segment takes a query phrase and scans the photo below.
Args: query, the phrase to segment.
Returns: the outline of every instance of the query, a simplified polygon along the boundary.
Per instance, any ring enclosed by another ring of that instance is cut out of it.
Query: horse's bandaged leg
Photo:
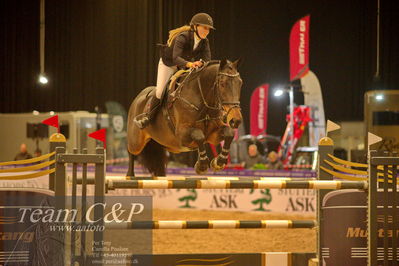
[[[198,174],[202,174],[206,172],[209,167],[209,160],[207,156],[205,146],[204,144],[205,140],[205,136],[202,130],[198,129],[193,129],[193,130],[190,135],[192,139],[198,146],[198,155],[199,153],[198,159],[195,165],[195,169],[197,173]]]
[[[230,146],[234,138],[234,133],[235,133],[233,129],[229,127],[225,127],[223,130],[223,134],[224,144],[221,152],[217,157],[212,160],[211,165],[214,171],[218,171],[223,169],[227,163],[229,153],[230,149]]]

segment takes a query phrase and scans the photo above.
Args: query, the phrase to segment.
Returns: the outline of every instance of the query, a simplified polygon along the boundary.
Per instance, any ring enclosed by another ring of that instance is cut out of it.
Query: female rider
[[[141,130],[147,127],[156,115],[160,103],[160,99],[169,79],[178,69],[187,68],[196,68],[202,66],[202,61],[208,61],[211,59],[211,55],[208,38],[206,38],[210,31],[210,29],[214,29],[212,17],[205,13],[198,13],[192,17],[190,24],[169,31],[169,38],[166,45],[163,45],[161,53],[161,57],[159,61],[158,68],[156,91],[150,100],[150,104],[149,111],[143,115],[140,119],[134,121]]]

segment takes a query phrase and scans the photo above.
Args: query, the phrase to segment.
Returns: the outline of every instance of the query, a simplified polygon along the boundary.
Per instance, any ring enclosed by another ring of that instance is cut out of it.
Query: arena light
[[[377,94],[375,97],[375,98],[377,101],[381,101],[384,100],[384,95],[380,94]]]
[[[41,74],[40,76],[39,74],[39,83],[43,84],[47,84],[48,83],[48,79],[45,75]]]
[[[284,91],[283,89],[279,88],[274,91],[274,95],[275,97],[279,97],[283,95]]]

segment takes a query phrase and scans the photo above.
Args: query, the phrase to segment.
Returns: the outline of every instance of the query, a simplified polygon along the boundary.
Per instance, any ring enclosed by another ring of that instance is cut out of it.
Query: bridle
[[[218,88],[220,87],[220,77],[223,76],[230,77],[228,78],[233,78],[240,77],[240,75],[238,72],[234,74],[232,74],[224,72],[218,72],[218,74],[216,80],[217,84],[216,91],[215,89],[218,99],[218,100],[222,107],[226,106],[230,106],[231,107],[227,109],[227,112],[223,111],[226,109],[222,108],[221,107],[222,110],[220,111],[225,112],[222,119],[225,124],[227,122],[227,118],[230,112],[234,109],[240,109],[241,111],[240,102],[241,101],[226,102],[228,101],[222,101],[218,92]]]
[[[204,123],[206,128],[209,121],[215,121],[219,120],[223,122],[223,123],[227,123],[227,117],[232,110],[237,109],[241,109],[240,105],[240,101],[226,102],[228,101],[222,101],[220,97],[219,89],[222,76],[233,78],[240,78],[240,73],[236,73],[232,74],[224,72],[217,72],[216,77],[210,92],[216,95],[216,101],[213,105],[209,104],[205,97],[202,89],[200,76],[197,79],[198,85],[198,89],[201,96],[201,105],[197,106],[183,97],[181,94],[184,83],[187,81],[189,76],[193,73],[194,69],[192,69],[179,86],[176,90],[177,91],[175,99],[179,99],[192,109],[193,109],[199,113],[204,115],[204,117],[194,122],[197,123]],[[209,63],[205,63],[198,71],[204,70]],[[223,107],[225,106],[230,106],[226,112]],[[214,116],[210,115],[209,113],[215,113],[218,115]]]
[[[239,72],[232,74],[224,72],[218,72],[214,83],[212,87],[213,95],[216,100],[215,105],[209,104],[204,95],[203,89],[202,89],[200,77],[197,78],[198,87],[200,94],[202,103],[204,107],[202,109],[184,98],[180,95],[181,89],[178,94],[178,98],[184,102],[190,107],[201,113],[203,112],[206,114],[205,117],[196,121],[197,123],[202,122],[208,123],[211,120],[220,120],[226,123],[228,114],[234,109],[241,109],[240,105],[240,101],[232,101],[234,102],[222,101],[220,96],[219,89],[221,81],[221,77],[224,76],[231,78],[239,78],[240,76]],[[219,115],[213,117],[209,116],[209,115],[206,109],[213,111]],[[205,65],[198,71],[202,71],[206,65]],[[230,106],[225,112],[225,106]],[[179,89],[181,88],[183,84],[179,85]],[[218,114],[223,113],[223,116]],[[189,75],[192,73],[190,71]]]

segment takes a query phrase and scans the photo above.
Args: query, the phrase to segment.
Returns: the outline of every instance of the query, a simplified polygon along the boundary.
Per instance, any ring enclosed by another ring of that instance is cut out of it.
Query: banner
[[[127,113],[124,107],[120,103],[113,101],[107,101],[105,104],[107,113],[109,118],[109,123],[111,127],[107,133],[107,141],[108,145],[107,152],[107,157],[111,157],[114,161],[112,162],[116,163],[121,161],[129,156],[126,148],[127,146]]]
[[[309,70],[309,33],[310,15],[307,15],[296,22],[291,31],[290,36],[290,81],[298,79],[304,76]]]
[[[316,75],[312,71],[308,71],[308,73],[304,77],[300,79],[303,92],[304,90],[304,104],[310,107],[311,111],[310,117],[312,121],[308,124],[309,132],[309,146],[318,146],[318,140],[325,136],[325,117],[324,112],[323,99],[320,84]]]
[[[251,97],[250,108],[250,134],[253,136],[257,136],[261,134],[266,134],[267,124],[268,95],[269,84],[263,84],[254,90]]]

